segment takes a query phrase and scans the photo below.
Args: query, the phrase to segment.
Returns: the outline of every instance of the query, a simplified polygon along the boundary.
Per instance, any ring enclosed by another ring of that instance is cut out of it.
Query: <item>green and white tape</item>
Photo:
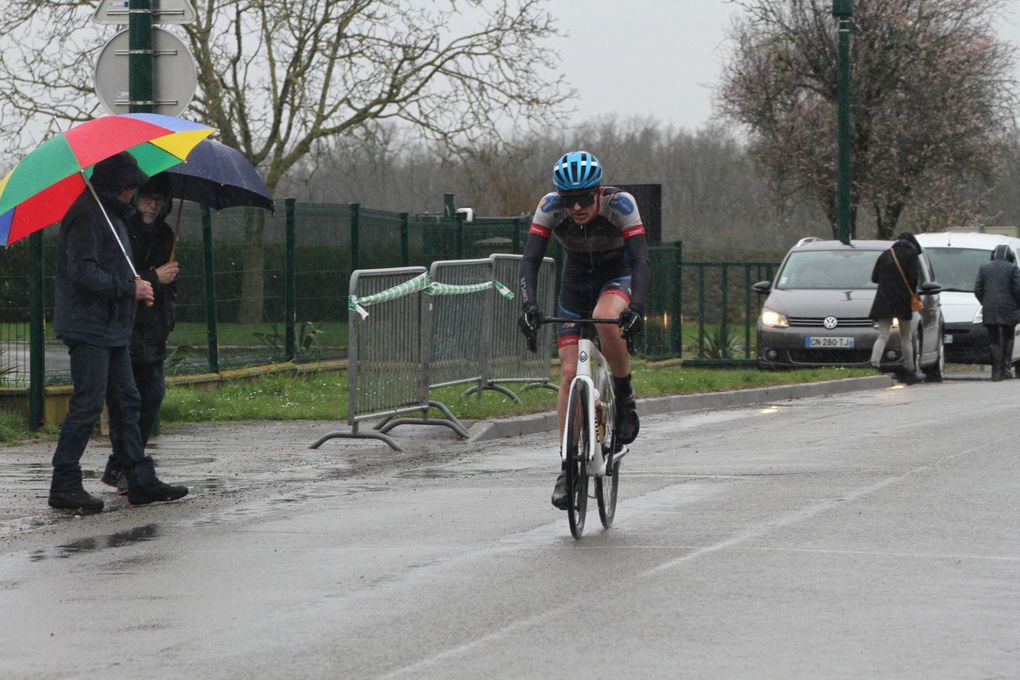
[[[368,314],[364,307],[400,298],[426,289],[430,283],[428,272],[424,272],[415,278],[383,291],[362,297],[351,295],[348,300],[348,309],[357,312],[363,319],[367,318]]]
[[[496,279],[485,283],[460,285],[431,282],[425,290],[425,293],[433,296],[456,295],[475,293],[494,288],[507,300],[512,300],[515,296],[509,289]]]
[[[428,273],[425,272],[415,278],[386,290],[363,297],[352,295],[348,297],[348,309],[357,312],[363,319],[367,318],[368,313],[365,307],[384,302],[393,300],[419,292],[435,296],[458,295],[480,292],[492,288],[507,300],[513,300],[514,294],[505,285],[495,279],[484,283],[463,285],[447,284],[431,281]]]

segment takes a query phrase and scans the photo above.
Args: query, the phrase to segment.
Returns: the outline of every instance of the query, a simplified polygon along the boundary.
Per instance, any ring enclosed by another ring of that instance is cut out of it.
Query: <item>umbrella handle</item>
[[[180,198],[178,211],[174,234],[174,238],[168,262],[176,262],[176,249],[179,238],[181,224],[181,220],[183,204],[183,198]]]
[[[150,308],[154,306],[154,300],[152,299],[146,299],[143,301],[146,307],[150,307]],[[142,280],[140,275],[136,275],[134,278],[135,281],[139,281]]]
[[[141,280],[140,276],[137,272],[132,261],[119,237],[116,230],[94,188],[82,169],[80,173],[87,187],[88,187],[96,201],[108,225],[115,240],[126,260],[135,281]],[[152,307],[154,304],[154,300],[144,300],[146,307]]]

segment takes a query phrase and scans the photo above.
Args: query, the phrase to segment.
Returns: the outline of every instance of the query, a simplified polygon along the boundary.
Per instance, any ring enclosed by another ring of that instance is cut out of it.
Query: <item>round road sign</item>
[[[188,107],[197,89],[197,72],[192,54],[186,45],[175,35],[156,26],[152,29],[154,104],[153,112],[177,117]],[[130,109],[129,92],[129,31],[125,30],[116,34],[102,49],[96,62],[95,73],[96,92],[105,108],[112,114],[128,113]]]

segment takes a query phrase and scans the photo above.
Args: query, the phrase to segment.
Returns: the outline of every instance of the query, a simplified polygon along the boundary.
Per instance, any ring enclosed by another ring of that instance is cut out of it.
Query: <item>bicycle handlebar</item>
[[[600,318],[581,318],[559,317],[542,317],[542,323],[560,323],[591,324],[604,324],[621,325],[620,319]]]
[[[608,324],[620,326],[622,323],[620,319],[600,318],[580,318],[558,317],[543,317],[540,323],[570,323],[582,325]],[[636,348],[634,336],[629,336],[625,338],[628,353],[633,356],[636,355]]]

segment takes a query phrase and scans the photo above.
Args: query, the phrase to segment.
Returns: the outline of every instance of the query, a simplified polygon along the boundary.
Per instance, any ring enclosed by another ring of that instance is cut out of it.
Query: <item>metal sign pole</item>
[[[129,0],[129,111],[133,113],[152,113],[154,108],[152,29],[152,0]]]

